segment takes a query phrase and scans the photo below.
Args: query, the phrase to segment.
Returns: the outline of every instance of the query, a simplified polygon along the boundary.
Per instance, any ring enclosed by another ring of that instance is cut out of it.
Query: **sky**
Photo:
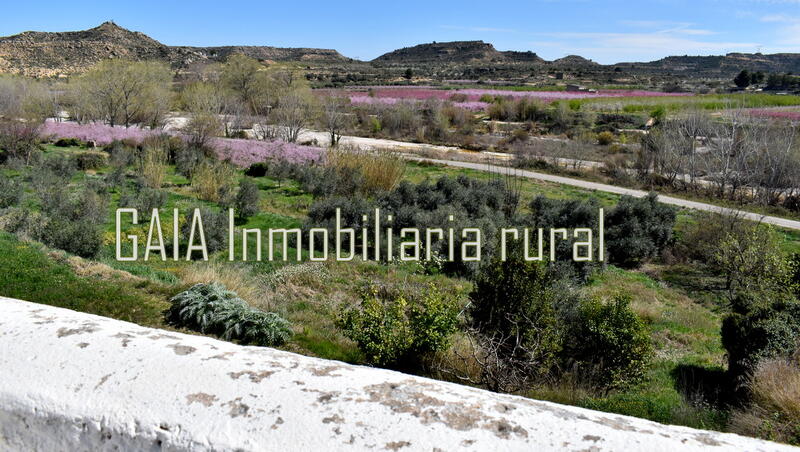
[[[394,49],[433,41],[480,40],[492,43],[499,50],[532,51],[549,60],[575,54],[606,64],[627,61],[649,61],[672,55],[712,55],[732,52],[761,53],[800,52],[800,0],[651,0],[633,1],[541,0],[490,2],[401,0],[397,1],[218,1],[196,0],[190,2],[139,0],[134,2],[86,1],[30,2],[1,0],[0,5],[0,37],[29,30],[44,31],[66,31],[88,29],[108,20],[135,31],[140,31],[165,44],[203,46],[232,45],[333,48],[348,57],[369,60]]]

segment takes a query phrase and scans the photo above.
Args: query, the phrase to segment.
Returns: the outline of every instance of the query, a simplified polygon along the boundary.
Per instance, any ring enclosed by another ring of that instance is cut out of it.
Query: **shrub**
[[[70,220],[62,218],[50,218],[43,230],[39,239],[49,246],[60,249],[79,256],[87,258],[95,257],[99,252],[103,244],[101,231],[97,228],[97,225],[85,220]]]
[[[342,207],[343,227],[360,228],[362,215],[379,207],[382,211],[394,213],[393,228],[396,234],[403,228],[457,228],[462,224],[481,229],[483,237],[496,237],[499,228],[507,222],[508,205],[514,201],[513,193],[498,178],[487,182],[464,176],[455,178],[443,177],[434,182],[427,181],[417,184],[402,181],[394,190],[377,194],[377,201],[371,203],[361,196],[354,197],[351,192],[335,187],[337,194],[332,200],[319,199],[310,207],[308,227],[330,227],[335,223],[335,207]],[[471,275],[477,270],[478,264],[456,259],[452,262],[445,262],[442,269],[449,274]],[[342,189],[353,182],[352,178],[345,179],[316,177],[314,180],[321,184],[341,184]],[[439,240],[432,244],[431,254],[448,255],[448,246],[445,240]],[[481,256],[491,256],[498,245],[494,240],[483,240]],[[454,249],[458,249],[465,239],[459,234],[454,234]],[[394,240],[395,245],[399,245],[400,240]],[[421,255],[427,256],[424,249]],[[452,214],[453,222],[448,219]]]
[[[148,186],[138,185],[135,191],[125,191],[120,197],[118,205],[122,208],[136,208],[140,213],[140,215],[149,215],[152,210],[161,208],[166,204],[167,198],[167,193],[161,190],[149,188]]]
[[[183,175],[188,178],[192,178],[195,169],[204,159],[203,155],[204,155],[203,151],[192,147],[184,147],[176,150],[175,158],[176,172]]]
[[[529,205],[531,213],[525,224],[533,224],[545,228],[566,228],[570,229],[592,227],[598,224],[598,210],[600,206],[594,197],[587,200],[566,200],[550,199],[540,195],[535,198]],[[558,264],[571,265],[578,272],[577,276],[586,278],[596,268],[597,264],[593,262],[575,262],[571,259],[573,250],[573,245],[576,240],[574,237],[567,240],[559,240],[556,246],[556,255],[559,260]],[[592,250],[593,257],[597,256],[600,247]],[[594,245],[599,246],[596,240]]]
[[[310,167],[302,168],[298,167],[288,168],[284,165],[271,163],[269,175],[274,178],[286,177],[291,173],[300,183],[302,189],[315,197],[334,196],[346,196],[356,194],[363,194],[364,176],[357,168],[344,167],[336,168],[330,166],[322,167]]]
[[[19,180],[15,180],[0,173],[0,209],[1,209],[17,205],[22,198],[23,192],[23,187]]]
[[[218,335],[225,339],[250,344],[265,346],[282,345],[292,336],[290,323],[275,313],[261,311],[251,307],[234,292],[228,290],[218,282],[208,284],[198,284],[170,299],[172,304],[166,313],[167,321],[174,325],[189,328],[203,333]]]
[[[347,337],[355,341],[370,363],[381,366],[405,366],[414,365],[421,355],[442,350],[448,345],[450,336],[455,332],[459,307],[455,299],[433,286],[414,299],[399,291],[383,288],[371,287],[362,293],[360,306],[344,309],[336,322]]]
[[[9,159],[15,158],[24,161],[25,165],[30,165],[33,159],[39,152],[40,130],[40,125],[34,122],[30,122],[7,120],[0,120],[0,163],[4,162]]]
[[[195,167],[192,176],[191,185],[200,199],[213,202],[218,202],[224,199],[226,195],[230,194],[234,183],[235,171],[231,166],[225,163],[210,159],[206,159]]]
[[[362,188],[367,194],[378,190],[387,191],[393,189],[403,177],[406,168],[405,161],[395,153],[388,151],[369,152],[358,150],[345,150],[341,148],[327,152],[327,164],[339,171],[350,173],[355,171],[363,175],[363,184]]]
[[[731,311],[723,320],[721,331],[722,343],[728,354],[729,372],[740,390],[763,360],[790,355],[795,351],[800,340],[800,303],[789,294],[770,292],[742,292],[737,294],[730,307]]]
[[[597,384],[606,389],[622,389],[643,380],[653,352],[648,330],[643,321],[630,309],[630,296],[617,296],[605,303],[598,299],[589,299],[582,302],[577,319],[565,334],[562,354],[568,362],[576,363],[584,375],[588,376]]]
[[[226,213],[212,210],[206,207],[199,207],[200,218],[202,219],[203,229],[207,252],[212,253],[226,248],[228,239],[228,218]],[[181,226],[181,233],[187,240],[191,232],[192,220],[192,214],[190,214],[186,221]],[[199,238],[195,235],[195,244],[199,244]],[[197,257],[199,253],[195,252],[192,256]]]
[[[60,138],[54,142],[54,145],[58,147],[80,147],[85,144],[79,139],[75,138]]]
[[[237,215],[241,218],[246,219],[256,214],[260,211],[260,194],[258,186],[255,183],[248,179],[244,179],[240,184],[239,190],[237,193],[234,204]]]
[[[611,145],[614,141],[615,138],[613,133],[608,131],[604,131],[597,134],[597,142],[599,145],[606,146]]]
[[[606,243],[609,251],[607,257],[611,263],[629,268],[637,266],[645,260],[659,254],[671,240],[676,214],[674,208],[658,202],[656,194],[652,193],[643,198],[635,198],[628,196],[623,196],[615,207],[606,216]]]
[[[484,347],[489,347],[500,362],[500,368],[506,367],[506,373],[516,375],[516,381],[506,381],[497,377],[493,367],[483,367],[484,381],[492,390],[509,391],[520,389],[548,371],[553,363],[558,347],[557,323],[554,303],[559,299],[545,264],[524,260],[521,243],[515,243],[506,259],[502,261],[498,256],[482,265],[475,278],[474,289],[470,296],[472,302],[469,312],[471,325],[484,342]]]
[[[108,165],[109,157],[105,152],[95,151],[85,151],[75,154],[75,160],[77,168],[82,171],[99,169]]]
[[[262,177],[266,176],[268,170],[268,166],[266,162],[259,162],[251,165],[245,170],[245,175],[251,177]]]
[[[68,182],[74,175],[76,171],[74,161],[64,156],[53,156],[44,160],[43,168],[50,172],[64,182]]]
[[[35,238],[52,247],[58,248],[85,258],[95,257],[99,252],[103,244],[102,231],[102,226],[107,214],[107,199],[91,190],[87,189],[71,197],[62,197],[58,203],[53,202],[43,205],[43,213],[47,215],[45,225],[40,228]]]
[[[126,167],[131,165],[136,161],[134,151],[136,147],[131,147],[120,141],[115,141],[105,146],[104,146],[102,150],[110,155],[110,164],[115,167]]]

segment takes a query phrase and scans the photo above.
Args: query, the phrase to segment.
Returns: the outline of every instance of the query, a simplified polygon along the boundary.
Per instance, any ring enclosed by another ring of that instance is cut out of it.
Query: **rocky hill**
[[[420,44],[416,46],[399,49],[385,54],[372,61],[379,63],[396,64],[459,63],[466,63],[521,62],[536,63],[545,61],[532,52],[519,52],[513,51],[505,52],[496,50],[492,44],[481,41],[457,41],[452,42]]]
[[[177,68],[204,61],[222,61],[233,53],[241,53],[261,60],[284,61],[344,62],[351,61],[334,50],[298,48],[284,48],[252,46],[201,47],[167,46],[141,33],[128,30],[109,21],[86,31],[64,32],[26,32],[13,36],[0,38],[0,72],[19,73],[34,76],[56,76],[82,72],[99,61],[110,58],[126,58],[136,60],[159,60],[167,62]]]
[[[800,54],[783,53],[766,55],[762,54],[729,53],[723,56],[671,56],[656,61],[644,63],[620,63],[614,66],[625,68],[630,68],[678,74],[691,74],[695,76],[730,76],[744,69],[751,71],[761,71],[767,73],[795,73],[800,72]]]
[[[223,61],[232,54],[239,53],[264,61],[288,61],[299,62],[319,68],[320,77],[335,77],[345,74],[354,81],[365,83],[389,77],[379,71],[415,66],[419,68],[418,73],[453,78],[489,77],[496,78],[523,76],[539,69],[578,72],[601,78],[610,73],[640,74],[684,78],[731,78],[742,69],[775,73],[800,73],[800,54],[775,54],[771,55],[732,53],[722,56],[672,56],[651,62],[602,65],[574,54],[554,61],[546,61],[533,52],[498,51],[492,44],[480,41],[435,42],[399,49],[380,56],[369,65],[345,57],[335,50],[307,48],[283,48],[264,46],[227,46],[209,47],[167,46],[139,32],[131,31],[109,22],[88,30],[69,32],[26,32],[8,37],[0,37],[0,73],[6,72],[45,77],[67,75],[82,72],[99,61],[110,58],[126,58],[136,60],[161,60],[180,70],[201,63]]]

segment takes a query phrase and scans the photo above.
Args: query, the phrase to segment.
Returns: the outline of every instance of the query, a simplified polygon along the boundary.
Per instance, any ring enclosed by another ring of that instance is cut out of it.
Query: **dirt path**
[[[510,171],[508,167],[492,165],[491,160],[506,160],[510,158],[510,154],[492,153],[482,153],[463,150],[455,147],[410,143],[392,140],[347,136],[342,136],[340,143],[365,149],[390,149],[410,153],[405,157],[411,160],[424,161],[440,164],[452,167],[504,174]],[[736,209],[726,208],[706,203],[682,199],[659,194],[659,200],[666,204],[703,211],[721,213],[727,215],[738,215],[744,218],[794,230],[800,230],[800,221],[764,215]],[[600,183],[524,170],[514,169],[514,174],[522,177],[567,185],[590,190],[637,197],[646,196],[649,192]],[[437,159],[422,157],[413,154],[427,151],[443,151],[451,154],[456,153],[460,156],[467,156],[487,160],[479,163],[467,161]],[[315,140],[322,145],[327,145],[329,141],[328,134],[309,130],[302,133],[301,140]],[[577,161],[570,159],[558,159],[560,163],[569,166],[576,163],[584,167],[601,165],[601,162],[587,161]]]
[[[659,201],[671,205],[703,211],[721,213],[727,215],[738,215],[744,218],[794,230],[800,230],[800,221],[765,215],[734,209],[726,208],[705,203],[687,200],[659,194]],[[584,189],[637,197],[645,197],[649,192],[566,177],[515,169],[512,174],[522,177],[567,185]],[[409,156],[410,160],[425,161],[453,167],[503,174],[507,174],[510,168],[483,163],[443,160]]]
[[[420,153],[434,151],[457,155],[471,160],[506,161],[513,159],[513,154],[506,153],[485,151],[481,152],[462,149],[454,146],[435,145],[422,143],[413,143],[388,139],[383,139],[353,136],[342,136],[340,140],[341,145],[356,147],[367,150],[382,149],[389,149],[403,152]],[[546,160],[566,167],[589,168],[602,166],[602,162],[564,158],[550,157],[542,157]],[[316,141],[320,146],[327,147],[330,143],[329,133],[311,130],[303,130],[299,137],[299,141]],[[554,141],[562,141],[561,139],[546,137],[531,137],[531,140]]]

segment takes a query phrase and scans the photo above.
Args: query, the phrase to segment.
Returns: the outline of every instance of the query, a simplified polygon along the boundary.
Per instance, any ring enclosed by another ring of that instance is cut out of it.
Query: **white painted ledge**
[[[663,425],[639,419],[509,396],[389,371],[312,358],[267,348],[245,347],[209,338],[146,328],[126,322],[0,297],[0,451],[103,451],[108,450],[183,451],[240,450],[244,451],[419,450],[527,451],[564,450],[673,451],[677,450],[752,451],[798,450],[786,446],[733,435]]]

